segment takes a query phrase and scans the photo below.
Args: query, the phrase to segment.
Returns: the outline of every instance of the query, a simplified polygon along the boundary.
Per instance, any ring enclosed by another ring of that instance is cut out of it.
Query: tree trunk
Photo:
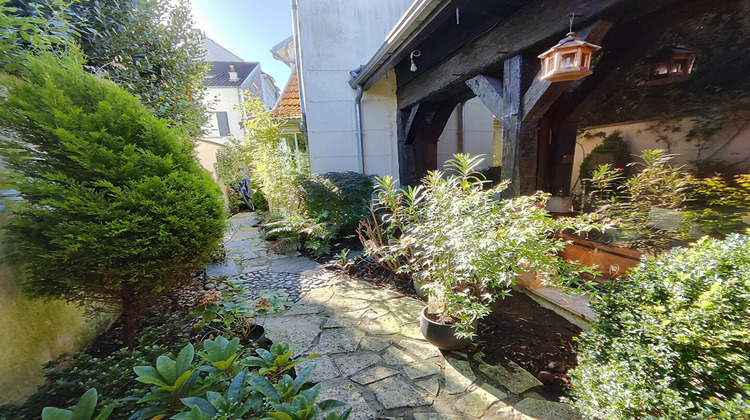
[[[140,306],[137,300],[124,299],[122,303],[122,316],[121,316],[123,328],[123,340],[125,345],[131,350],[135,350],[138,326],[138,318],[140,311]]]

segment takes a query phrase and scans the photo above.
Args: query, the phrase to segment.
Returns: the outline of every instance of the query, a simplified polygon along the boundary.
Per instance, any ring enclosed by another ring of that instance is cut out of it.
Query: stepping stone
[[[412,354],[416,355],[419,358],[424,360],[435,357],[440,357],[442,354],[438,348],[425,341],[414,340],[410,339],[404,339],[395,344],[398,346]]]
[[[368,385],[375,395],[376,399],[382,404],[385,409],[391,409],[409,407],[416,407],[428,405],[432,404],[432,399],[424,396],[415,389],[414,387],[397,377],[390,377]]]
[[[323,311],[325,309],[317,305],[313,305],[301,304],[292,307],[286,310],[284,314],[288,316],[298,315],[302,315],[317,314]]]
[[[313,383],[318,383],[327,380],[336,378],[342,375],[340,373],[328,356],[323,356],[316,358],[307,360],[295,366],[294,368],[297,374],[305,368],[314,363],[316,367],[309,381]]]
[[[360,320],[356,318],[338,317],[328,317],[323,325],[323,329],[334,328],[349,328],[354,327],[359,324]],[[363,350],[368,350],[367,348]]]
[[[494,420],[538,420],[515,409],[514,407],[502,402],[497,402],[491,409],[487,411],[483,417],[483,419]]]
[[[483,362],[479,364],[478,369],[483,373],[515,394],[521,394],[533,388],[542,386],[543,385],[539,380],[512,361],[507,361],[508,368],[499,365],[495,366]]]
[[[402,350],[395,347],[389,347],[383,355],[382,357],[385,362],[390,365],[399,366],[416,363],[416,360],[410,355]]]
[[[498,398],[494,395],[486,390],[483,388],[478,388],[472,392],[460,398],[456,404],[455,408],[458,411],[471,416],[478,417],[482,416],[492,404],[498,401]]]
[[[371,304],[369,301],[361,299],[343,298],[337,296],[333,296],[325,305],[335,312],[348,312],[362,310],[368,308]]]
[[[375,419],[378,413],[370,406],[362,395],[358,386],[352,382],[345,379],[341,378],[328,381],[322,382],[322,390],[317,399],[318,402],[332,399],[342,401],[352,407],[352,411],[349,420],[371,420]],[[338,411],[343,413],[343,409]]]
[[[274,342],[285,343],[290,345],[295,351],[295,355],[299,355],[306,354],[314,341],[321,332],[320,326],[324,319],[315,315],[310,315],[302,317],[284,317],[284,313],[268,316],[263,325],[266,330],[266,335]]]
[[[400,323],[394,318],[388,315],[372,320],[363,319],[360,325],[360,329],[370,334],[379,335],[386,335],[397,334],[400,330]]]
[[[313,271],[320,268],[320,264],[302,256],[297,256],[293,257],[287,257],[273,260],[269,272],[291,273],[302,274],[308,271]]]
[[[369,351],[373,351],[378,352],[385,349],[391,345],[392,340],[386,337],[366,336],[361,340],[360,345],[360,349]]]
[[[446,362],[444,371],[445,383],[445,392],[449,394],[455,394],[462,393],[477,379],[468,361],[459,360],[451,358],[446,358]]]
[[[353,352],[359,347],[359,341],[363,338],[364,333],[358,330],[336,329],[324,329],[320,335],[320,339],[318,343],[311,351],[311,353],[329,354]]]
[[[366,385],[383,379],[392,376],[396,375],[399,373],[397,370],[382,366],[376,366],[366,369],[359,373],[355,375],[350,377],[351,380],[362,385]]]
[[[426,391],[430,396],[435,397],[439,394],[439,382],[437,378],[429,378],[414,382],[416,386]]]
[[[206,272],[207,277],[227,277],[236,276],[239,274],[238,269],[234,261],[226,260],[222,263],[211,263],[206,267]]]
[[[407,376],[411,379],[417,379],[436,374],[440,372],[440,366],[434,363],[430,362],[425,363],[409,365],[404,366],[404,370]]]
[[[259,258],[259,257],[255,252],[251,251],[247,251],[238,256],[240,261],[245,260],[247,260]]]
[[[232,241],[243,241],[257,239],[261,239],[261,235],[257,231],[253,230],[247,231],[239,231],[233,234],[229,239]]]
[[[531,398],[526,398],[514,405],[515,409],[533,418],[540,420],[577,420],[582,418],[571,406],[567,404],[549,401],[545,401]]]
[[[224,243],[224,247],[229,253],[231,250],[231,248],[247,247],[252,245],[252,243],[248,241],[230,241],[232,242],[228,242]]]
[[[413,413],[414,420],[465,420],[465,417],[457,415],[446,414],[438,413]]]
[[[350,376],[366,368],[376,364],[382,361],[381,357],[375,353],[367,352],[356,353],[338,356],[334,358],[334,362],[344,376]]]

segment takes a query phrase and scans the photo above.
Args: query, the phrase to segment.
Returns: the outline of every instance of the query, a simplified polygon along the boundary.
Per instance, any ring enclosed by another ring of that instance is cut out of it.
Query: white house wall
[[[298,5],[300,49],[301,53],[300,76],[304,92],[311,171],[318,173],[333,171],[358,171],[358,162],[354,104],[356,93],[349,85],[350,71],[367,62],[382,44],[391,29],[411,4],[411,0],[351,1],[300,0]],[[365,165],[365,172],[381,175],[398,173],[396,144],[397,136],[395,127],[396,117],[395,77],[389,75],[363,95],[362,104]]]
[[[491,166],[494,149],[493,134],[493,114],[481,102],[477,97],[465,102],[464,108],[463,153],[474,155],[484,155],[484,159],[480,167],[485,168]],[[439,139],[437,156],[438,168],[442,170],[446,161],[452,158],[453,154],[457,153],[457,141],[458,137],[457,124],[457,113],[454,109]]]
[[[672,144],[670,152],[676,155],[672,162],[676,165],[687,165],[688,169],[692,167],[691,161],[696,160],[698,151],[696,140],[688,141],[684,139],[685,135],[690,129],[692,125],[691,118],[682,120],[637,122],[601,127],[588,128],[578,137],[574,159],[571,183],[573,191],[580,191],[581,182],[579,178],[580,166],[583,160],[594,148],[602,143],[602,137],[586,138],[585,134],[605,133],[607,136],[615,131],[620,131],[624,141],[628,145],[630,153],[636,156],[641,155],[643,150],[660,148],[667,149],[667,144],[663,141],[659,141],[659,136],[666,136]],[[739,172],[747,173],[750,162],[750,150],[746,147],[750,140],[750,114],[737,114],[728,116],[729,122],[712,137],[713,141],[709,143],[708,148],[702,152],[702,157],[710,156],[715,153],[714,159],[737,164],[733,169]],[[671,133],[664,128],[668,125],[681,126],[680,132]]]
[[[222,112],[227,112],[230,131],[231,135],[237,138],[243,138],[244,132],[241,126],[241,112],[237,107],[240,103],[240,93],[239,89],[235,87],[229,88],[222,88],[210,87],[206,89],[206,99],[209,105],[211,113]],[[204,138],[222,144],[226,144],[226,138],[220,137],[218,127],[216,124],[215,118],[212,113]]]

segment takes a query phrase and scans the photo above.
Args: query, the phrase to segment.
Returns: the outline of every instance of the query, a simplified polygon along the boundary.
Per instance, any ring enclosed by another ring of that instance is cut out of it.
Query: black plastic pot
[[[455,326],[437,323],[427,318],[425,314],[428,307],[425,307],[421,313],[420,322],[420,328],[423,335],[428,342],[442,350],[451,351],[463,348],[471,344],[471,340],[467,338],[457,338],[455,334]],[[476,320],[471,327],[476,330]]]
[[[259,325],[255,325],[251,331],[247,342],[242,344],[249,346],[256,345],[260,348],[268,349],[272,343],[270,339],[265,336],[265,328]]]

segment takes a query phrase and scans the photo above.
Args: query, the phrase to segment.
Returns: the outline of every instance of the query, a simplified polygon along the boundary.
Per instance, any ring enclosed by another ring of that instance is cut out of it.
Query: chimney
[[[229,74],[229,80],[232,81],[236,81],[238,80],[238,76],[236,71],[235,70],[233,65],[230,65]]]

